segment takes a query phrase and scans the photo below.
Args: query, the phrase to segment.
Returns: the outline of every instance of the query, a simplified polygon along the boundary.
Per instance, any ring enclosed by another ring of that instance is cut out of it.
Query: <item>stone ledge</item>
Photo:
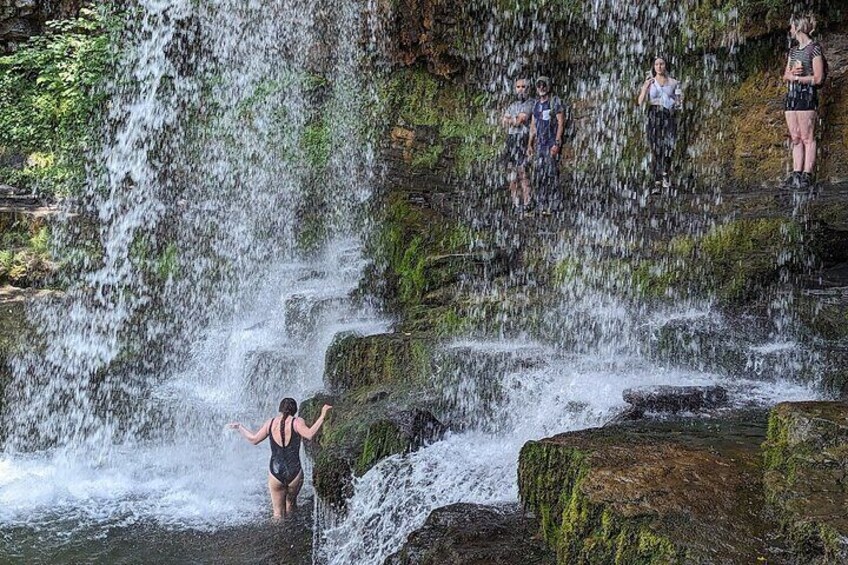
[[[759,447],[765,435],[764,415],[748,413],[730,420],[703,422],[685,420],[616,426],[569,433],[538,441],[528,442],[521,451],[518,476],[520,493],[525,505],[539,517],[544,538],[557,553],[558,563],[752,563],[764,560],[769,563],[788,563],[792,561],[775,537],[779,525],[768,517],[762,487]]]

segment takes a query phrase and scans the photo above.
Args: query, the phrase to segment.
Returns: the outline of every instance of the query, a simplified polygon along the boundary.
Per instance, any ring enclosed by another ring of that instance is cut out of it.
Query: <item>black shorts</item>
[[[810,85],[792,85],[786,97],[784,107],[785,111],[817,111],[818,103],[817,89]]]
[[[509,134],[506,141],[506,145],[502,154],[501,159],[505,166],[509,168],[513,168],[524,167],[527,163],[527,158],[526,154],[529,138],[529,134]]]

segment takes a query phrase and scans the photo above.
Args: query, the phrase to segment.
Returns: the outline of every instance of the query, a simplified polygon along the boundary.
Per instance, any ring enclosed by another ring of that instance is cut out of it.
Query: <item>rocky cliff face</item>
[[[41,33],[44,23],[51,20],[70,18],[75,16],[83,2],[79,0],[1,0],[0,5],[0,51],[8,53],[15,50],[30,37]]]

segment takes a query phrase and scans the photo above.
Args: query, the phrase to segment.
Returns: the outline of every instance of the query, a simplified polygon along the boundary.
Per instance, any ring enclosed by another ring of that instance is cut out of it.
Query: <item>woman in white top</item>
[[[668,189],[671,185],[669,177],[671,166],[671,160],[677,136],[677,128],[675,112],[680,107],[682,100],[682,93],[679,82],[668,74],[666,60],[660,56],[654,60],[652,73],[643,84],[639,93],[638,100],[639,106],[648,103],[647,135],[652,155],[651,167],[656,189],[661,186]]]

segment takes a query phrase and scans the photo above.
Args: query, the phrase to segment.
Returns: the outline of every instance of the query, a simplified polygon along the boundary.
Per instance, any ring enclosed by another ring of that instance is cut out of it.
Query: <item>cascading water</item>
[[[336,332],[353,329],[366,334],[386,329],[367,304],[355,305],[349,300],[365,265],[360,246],[363,224],[359,208],[367,201],[375,175],[367,122],[375,111],[372,89],[358,68],[364,54],[357,37],[368,23],[358,2],[341,3],[330,14],[309,2],[268,3],[220,1],[142,0],[132,7],[114,80],[105,87],[111,96],[101,152],[92,155],[90,182],[79,204],[70,204],[68,219],[57,227],[57,249],[75,257],[79,274],[62,296],[35,308],[30,316],[44,349],[15,360],[2,421],[9,434],[0,463],[0,525],[13,535],[0,539],[0,559],[51,560],[70,547],[71,560],[104,557],[82,541],[129,527],[210,530],[253,522],[264,515],[267,501],[262,470],[267,463],[265,450],[251,448],[222,426],[237,417],[254,426],[273,413],[281,395],[304,399],[322,388],[323,352]],[[32,548],[41,527],[52,533]],[[341,38],[334,46],[325,44],[327,34]]]
[[[562,224],[535,228],[543,234],[531,234],[515,216],[504,217],[496,194],[503,189],[503,178],[494,165],[466,184],[482,184],[483,199],[466,208],[467,224],[497,229],[496,240],[507,246],[535,247],[526,253],[560,262],[562,282],[551,297],[542,290],[542,311],[505,302],[492,327],[475,329],[474,334],[505,336],[499,340],[454,344],[475,360],[442,379],[434,368],[447,408],[439,416],[462,430],[412,454],[389,457],[358,479],[344,515],[327,521],[316,558],[321,563],[381,563],[403,545],[408,534],[420,527],[433,509],[459,502],[490,504],[517,501],[516,475],[519,449],[527,441],[567,431],[602,425],[625,407],[621,394],[626,388],[647,385],[722,385],[731,392],[732,408],[816,397],[816,390],[793,380],[816,360],[791,340],[783,308],[775,308],[769,334],[749,349],[745,375],[714,372],[707,362],[702,370],[675,368],[651,358],[658,329],[680,320],[698,320],[723,328],[723,321],[709,300],[676,295],[674,307],[661,307],[633,296],[640,275],[627,266],[643,258],[657,258],[656,270],[674,258],[657,257],[657,234],[702,235],[712,228],[721,196],[721,178],[703,141],[717,132],[709,131],[710,117],[721,112],[716,86],[735,79],[735,45],[716,53],[691,53],[690,6],[685,2],[669,8],[654,2],[629,4],[601,1],[571,19],[567,29],[556,29],[544,21],[545,9],[506,9],[498,3],[473,3],[465,8],[481,18],[479,25],[467,32],[482,64],[475,72],[481,88],[495,94],[493,122],[512,97],[511,79],[551,73],[557,95],[589,102],[591,106],[574,109],[577,128],[572,150],[584,159],[566,160],[568,202]],[[633,102],[654,55],[671,53],[686,87],[683,139],[688,152],[675,189],[663,199],[651,199],[645,180],[648,163],[637,143],[644,126]],[[533,277],[521,272],[519,278],[474,291],[496,297],[532,283]],[[583,55],[565,71],[556,66],[552,44],[576,46]],[[721,14],[731,42],[735,14]],[[480,387],[495,387],[505,394],[486,394]],[[709,352],[690,351],[694,360]],[[480,364],[480,355],[495,361]],[[679,30],[662,35],[655,30]]]
[[[234,418],[254,426],[272,413],[281,393],[304,399],[322,387],[323,354],[336,332],[353,329],[365,335],[388,329],[369,307],[350,303],[366,264],[359,238],[370,221],[365,207],[379,168],[371,137],[381,133],[379,100],[361,62],[382,39],[375,36],[377,3],[343,2],[328,10],[309,2],[139,0],[114,83],[103,151],[94,157],[90,184],[77,212],[58,231],[59,248],[81,248],[81,235],[96,226],[98,248],[85,250],[79,277],[61,298],[37,308],[32,317],[45,351],[16,360],[3,424],[10,433],[0,464],[0,558],[86,560],[112,531],[146,548],[168,531],[235,531],[229,548],[244,545],[244,528],[266,515],[265,450],[253,449],[221,426]],[[517,453],[526,440],[602,424],[622,408],[623,389],[648,384],[722,384],[731,391],[734,406],[810,397],[816,392],[791,382],[765,382],[699,369],[672,368],[650,358],[656,329],[671,321],[697,318],[722,327],[709,301],[677,295],[674,308],[641,301],[631,292],[637,275],[622,260],[652,258],[661,272],[667,257],[655,257],[654,234],[701,235],[711,228],[721,193],[702,140],[713,133],[697,126],[720,111],[715,81],[733,79],[733,51],[699,56],[687,48],[687,4],[663,12],[656,2],[643,2],[623,8],[614,0],[597,0],[564,30],[547,23],[539,6],[507,8],[480,0],[462,8],[482,18],[466,35],[469,58],[480,63],[471,74],[499,110],[505,105],[512,75],[550,73],[562,98],[592,101],[576,110],[575,153],[593,157],[571,163],[569,216],[534,233],[501,214],[496,197],[466,208],[470,226],[493,228],[504,247],[535,246],[531,254],[560,265],[558,284],[537,290],[542,308],[507,304],[473,337],[444,345],[433,378],[442,401],[440,416],[457,430],[415,453],[389,457],[358,479],[345,516],[320,515],[315,562],[380,564],[436,508],[455,502],[515,502]],[[642,186],[647,164],[635,141],[643,128],[632,103],[648,54],[667,50],[674,53],[686,86],[688,164],[671,206],[653,205]],[[777,298],[773,334],[749,349],[752,375],[801,368]],[[509,280],[469,285],[483,299],[534,285],[526,270]],[[582,61],[568,67],[551,62],[563,41],[582,46]],[[503,188],[491,163],[484,174],[465,179],[490,194]],[[683,43],[648,29],[682,29]],[[239,553],[238,561],[262,560],[263,555]],[[562,37],[580,28],[585,36]]]

